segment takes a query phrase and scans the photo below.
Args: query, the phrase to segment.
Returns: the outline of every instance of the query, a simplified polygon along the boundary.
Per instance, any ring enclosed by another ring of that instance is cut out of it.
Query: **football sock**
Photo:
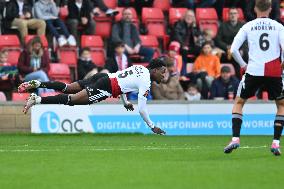
[[[40,87],[40,88],[44,88],[53,89],[58,91],[65,92],[67,88],[67,84],[61,82],[55,81],[52,81],[48,82],[41,82]]]
[[[279,140],[273,140],[273,144],[274,143],[279,146],[280,142]]]
[[[234,113],[232,115],[232,127],[233,137],[240,137],[240,133],[242,122],[242,114]]]
[[[274,140],[280,140],[280,136],[281,138],[284,122],[284,116],[282,115],[276,115],[274,123]]]
[[[69,104],[71,99],[70,95],[66,94],[60,94],[55,96],[41,97],[41,102],[39,103],[44,104],[57,104],[72,105],[70,104]]]

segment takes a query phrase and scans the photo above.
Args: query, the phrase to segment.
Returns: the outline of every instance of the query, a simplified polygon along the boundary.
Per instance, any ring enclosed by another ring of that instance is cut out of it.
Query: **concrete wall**
[[[8,102],[4,102],[6,103],[0,103],[0,132],[2,133],[6,133],[25,132],[30,132],[31,128],[30,119],[30,113],[29,113],[26,115],[24,115],[22,111],[23,109],[24,104],[22,103]]]

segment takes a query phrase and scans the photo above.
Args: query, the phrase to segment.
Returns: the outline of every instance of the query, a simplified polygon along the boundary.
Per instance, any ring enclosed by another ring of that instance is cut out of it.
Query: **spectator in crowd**
[[[166,60],[167,64],[167,68],[168,68],[163,81],[159,84],[155,83],[157,82],[152,83],[152,94],[154,99],[161,100],[183,100],[185,99],[183,90],[179,82],[179,78],[176,76],[171,74],[170,71],[174,65],[174,64],[171,59],[168,59]]]
[[[144,57],[143,62],[149,62],[152,58],[154,54],[154,50],[152,48],[148,48],[143,46],[141,46],[141,41],[137,27],[132,23],[132,16],[133,18],[132,12],[130,8],[125,8],[122,13],[122,20],[118,22],[113,25],[112,30],[111,37],[112,43],[114,43],[122,41],[125,43],[126,52],[129,56],[130,55],[138,54]]]
[[[213,39],[213,30],[211,29],[205,29],[203,33],[204,41],[204,42],[208,42],[211,43],[212,49],[212,54],[218,56],[220,59],[222,56],[225,52],[221,49],[217,47],[216,47],[215,43]]]
[[[9,93],[9,92],[13,90],[14,86],[18,85],[20,83],[20,79],[18,73],[17,67],[15,66],[10,65],[7,61],[8,61],[8,51],[4,49],[0,51],[0,91],[5,91],[8,95]],[[5,98],[7,97],[4,94]]]
[[[58,16],[59,11],[55,4],[54,0],[40,0],[35,3],[34,7],[35,11],[35,14],[37,18],[45,20],[47,26],[52,35],[55,36],[58,42],[59,46],[63,46],[67,44],[71,46],[76,46],[76,41],[74,37],[69,32],[66,27],[64,23]],[[64,36],[60,36],[59,32],[57,31],[57,27],[59,27],[62,31]]]
[[[43,45],[41,39],[37,36],[32,39],[29,42],[27,46],[21,53],[19,58],[18,65],[19,73],[24,77],[24,81],[36,80],[45,81],[43,82],[49,81],[48,75],[50,61],[48,51],[43,48]],[[40,94],[44,92],[53,92],[53,90],[45,89],[38,89],[38,93]]]
[[[106,6],[103,0],[92,0],[93,6],[93,12],[95,15],[99,15],[100,13],[100,11],[102,11],[108,16],[114,16],[118,14],[119,12],[119,11],[109,8]]]
[[[89,0],[69,0],[68,3],[68,12],[67,25],[69,29],[71,34],[77,39],[77,43],[79,41],[78,30],[78,26],[80,26],[80,30],[82,30],[82,33],[88,35],[94,35],[95,33],[95,22],[93,19],[91,14],[92,12],[91,4]]]
[[[213,81],[211,86],[210,93],[210,98],[212,99],[217,98],[221,98],[228,99],[232,100],[236,95],[239,83],[239,80],[235,77],[231,75],[231,71],[230,67],[226,66],[223,66],[221,69],[221,75]]]
[[[188,85],[187,91],[184,92],[184,93],[186,100],[190,101],[194,101],[199,100],[201,99],[201,95],[196,85],[191,83],[191,84]]]
[[[240,77],[240,68],[239,64],[234,61],[233,59],[230,51],[231,45],[235,36],[239,30],[243,25],[243,23],[238,20],[239,18],[239,14],[237,8],[230,8],[229,13],[229,19],[227,22],[221,23],[220,27],[219,28],[218,33],[216,37],[216,45],[225,52],[226,52],[222,58],[220,59],[224,62],[232,62],[236,71],[236,74],[239,79]],[[247,54],[247,49],[246,51],[245,45],[242,49],[242,52],[244,55]]]
[[[194,63],[193,68],[193,72],[195,75],[195,80],[201,93],[203,97],[203,98],[207,99],[208,97],[208,92],[211,86],[213,80],[219,76],[220,74],[220,67],[221,67],[219,58],[215,55],[212,55],[212,50],[211,43],[207,42],[206,41],[203,45],[201,54],[197,57]]]
[[[193,11],[192,10],[188,10],[185,14],[183,19],[177,22],[174,27],[173,33],[173,37],[172,41],[178,41],[181,45],[181,49],[180,51],[184,62],[188,62],[187,59],[188,54],[198,55],[200,51],[200,47],[196,43],[198,39],[198,38],[201,34],[199,29],[197,28],[196,23],[195,15]]]
[[[269,16],[270,18],[275,20],[281,22],[280,15],[280,4],[279,0],[270,0],[272,1],[272,5],[271,7],[272,9]],[[246,20],[249,21],[254,20],[256,17],[256,15],[254,11],[255,5],[255,0],[248,0],[247,3],[247,5],[245,13]]]
[[[132,66],[131,60],[129,59],[125,53],[125,44],[122,42],[118,42],[114,44],[115,52],[113,56],[107,60],[105,67],[110,73],[114,73],[120,70],[126,69],[127,68],[131,66]]]
[[[32,11],[32,5],[30,4],[25,0],[10,0],[8,4],[7,2],[6,8],[5,27],[9,28],[13,27],[17,28],[20,34],[21,38],[21,41],[24,45],[24,37],[29,34],[28,33],[28,29],[34,29],[36,30],[38,35],[45,35],[46,23],[42,20],[33,18]]]
[[[86,47],[81,49],[80,56],[77,63],[78,67],[77,66],[78,75],[78,79],[80,79],[80,80],[89,78],[95,74],[102,71],[105,72],[107,71],[105,70],[103,70],[103,68],[96,66],[96,64],[92,61],[90,48]]]
[[[180,45],[178,42],[174,41],[172,41],[169,46],[167,55],[170,60],[172,61],[174,65],[170,68],[172,68],[171,73],[175,75],[180,76],[185,75],[186,72],[185,67],[187,67],[183,65],[183,63],[181,55],[179,55]]]

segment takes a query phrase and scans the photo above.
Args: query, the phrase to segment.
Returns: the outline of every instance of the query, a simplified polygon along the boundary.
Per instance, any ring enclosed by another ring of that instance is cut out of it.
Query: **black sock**
[[[276,117],[274,123],[274,140],[280,140],[280,136],[281,138],[284,122],[284,116],[282,115],[276,115]]]
[[[240,137],[240,133],[242,122],[242,114],[234,113],[232,115],[232,127],[233,137]]]
[[[61,82],[55,81],[51,81],[49,82],[41,82],[40,88],[54,89],[54,90],[58,91],[65,92],[67,87],[67,84]]]
[[[71,99],[69,95],[67,94],[60,94],[55,96],[41,97],[41,104],[60,104],[71,105],[70,103],[70,99]]]

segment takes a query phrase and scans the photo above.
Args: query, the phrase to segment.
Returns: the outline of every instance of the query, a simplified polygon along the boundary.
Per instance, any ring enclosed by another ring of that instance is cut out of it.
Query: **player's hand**
[[[132,103],[128,103],[123,106],[125,107],[127,111],[134,111],[134,107]]]
[[[154,131],[152,132],[159,135],[164,135],[167,133],[161,129],[160,128],[155,126],[155,127],[150,130]]]

